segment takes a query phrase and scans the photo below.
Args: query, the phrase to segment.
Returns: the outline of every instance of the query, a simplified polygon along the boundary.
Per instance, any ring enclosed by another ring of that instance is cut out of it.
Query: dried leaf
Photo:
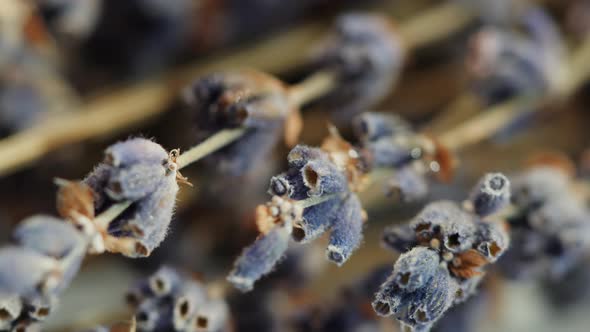
[[[74,220],[80,216],[84,216],[91,220],[94,218],[94,194],[91,188],[83,182],[75,181],[71,181],[60,179],[56,179],[55,182],[59,187],[57,195],[57,202],[56,202],[58,213],[64,218]]]

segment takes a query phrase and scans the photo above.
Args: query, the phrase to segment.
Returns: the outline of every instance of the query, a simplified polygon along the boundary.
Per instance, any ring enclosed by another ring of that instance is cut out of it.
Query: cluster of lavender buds
[[[529,94],[540,94],[552,91],[561,76],[555,74],[555,70],[561,66],[564,54],[564,48],[558,28],[552,18],[540,8],[532,7],[522,13],[518,20],[526,34],[520,34],[507,27],[486,27],[477,33],[471,40],[467,66],[469,72],[473,79],[473,83],[476,94],[489,104],[500,102],[512,97]]]
[[[587,256],[590,251],[590,212],[585,202],[577,195],[570,175],[561,168],[549,165],[536,165],[531,168],[512,177],[513,189],[512,200],[515,210],[508,218],[511,228],[513,244],[501,262],[502,271],[509,277],[521,279],[536,278],[545,278],[559,281]]]
[[[402,253],[395,264],[391,275],[381,286],[372,304],[375,311],[382,316],[392,315],[414,331],[429,331],[435,322],[440,319],[449,308],[463,302],[476,292],[477,288],[485,273],[485,268],[488,264],[493,263],[507,250],[510,241],[507,227],[501,222],[493,221],[485,218],[498,212],[508,204],[510,199],[510,182],[505,176],[499,173],[485,175],[474,189],[468,201],[463,208],[451,201],[441,201],[430,203],[408,224],[390,227],[385,231],[383,242],[386,247]]]
[[[261,234],[253,245],[247,248],[237,260],[228,280],[238,288],[245,291],[252,289],[254,282],[271,271],[287,250],[290,237],[297,242],[306,243],[316,239],[327,231],[331,231],[329,243],[326,254],[328,259],[338,265],[342,265],[360,244],[362,239],[362,230],[366,215],[355,192],[363,185],[362,161],[357,150],[333,132],[324,142],[321,149],[300,145],[292,149],[288,156],[289,170],[274,177],[270,180],[269,192],[273,197],[270,202],[257,208],[256,219]]]
[[[427,174],[435,173],[440,179],[449,179],[454,166],[451,153],[440,144],[428,136],[417,134],[405,120],[395,115],[390,114],[366,112],[356,117],[353,123],[353,128],[362,150],[363,156],[368,168],[374,170],[388,170],[393,171],[385,186],[385,193],[404,202],[409,202],[424,198],[428,192]]]
[[[301,128],[301,121],[292,117],[299,117],[297,106],[291,104],[288,98],[286,87],[283,83],[266,74],[250,70],[221,73],[214,73],[199,79],[186,89],[184,94],[188,109],[194,117],[198,131],[198,139],[202,140],[214,134],[224,130],[242,128],[246,131],[238,140],[230,144],[212,156],[218,167],[222,172],[238,175],[256,166],[258,162],[262,161],[275,145],[284,129],[286,139],[288,144],[296,144]]]
[[[130,257],[148,256],[153,249],[158,246],[165,236],[171,219],[178,187],[177,183],[176,152],[169,154],[159,145],[147,139],[136,138],[113,145],[107,149],[105,161],[101,164],[82,182],[55,180],[59,186],[57,209],[63,219],[40,215],[31,217],[23,221],[13,233],[13,244],[0,250],[0,326],[2,330],[26,331],[49,315],[56,305],[60,294],[66,289],[78,271],[81,263],[87,252],[100,253],[107,251],[123,254]]]
[[[77,229],[74,225],[58,218],[42,215],[38,215],[24,219],[13,233],[13,244],[0,249],[0,314],[0,330],[9,330],[20,331],[45,319],[54,309],[57,304],[59,296],[68,286],[78,270],[88,248],[88,237]]]
[[[181,178],[176,161],[178,150],[173,150],[169,153],[158,144],[150,140],[142,138],[134,138],[112,145],[106,150],[104,161],[95,168],[86,178],[83,182],[93,191],[93,199],[94,213],[98,215],[115,206],[122,206],[125,210],[106,224],[94,223],[104,242],[104,246],[107,251],[120,253],[129,257],[146,257],[162,242],[166,235],[173,214],[178,187],[177,179]]]
[[[230,324],[230,317],[229,308],[225,300],[206,287],[203,283],[188,275],[170,267],[163,266],[148,278],[141,280],[129,290],[126,299],[135,312],[135,317],[138,331],[145,332],[171,331],[196,332],[221,332],[228,331]]]
[[[326,97],[329,107],[336,110],[340,113],[349,115],[366,110],[382,99],[392,88],[404,63],[405,51],[401,37],[394,27],[389,18],[378,15],[351,13],[339,17],[332,32],[326,38],[311,54],[314,69],[334,71],[337,75],[337,87]]]

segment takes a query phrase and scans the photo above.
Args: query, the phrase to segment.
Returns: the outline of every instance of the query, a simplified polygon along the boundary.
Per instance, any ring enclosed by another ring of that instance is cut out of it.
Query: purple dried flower
[[[502,173],[487,173],[474,188],[471,194],[470,199],[476,214],[483,217],[496,213],[510,202],[510,182]]]
[[[479,216],[462,209],[455,203],[448,201],[439,201],[427,205],[409,224],[389,227],[383,237],[383,241],[386,246],[396,250],[406,251],[399,258],[390,277],[382,284],[373,301],[373,308],[381,316],[393,315],[414,331],[429,331],[432,326],[451,306],[462,302],[474,294],[485,272],[484,267],[496,261],[508,248],[509,240],[507,230],[502,224],[481,220]]]
[[[227,279],[237,288],[243,291],[248,291],[252,289],[255,281],[272,271],[277,262],[282,258],[287,249],[291,231],[291,225],[281,225],[272,228],[265,234],[261,234],[251,246],[247,247],[235,262],[234,267]]]
[[[173,314],[173,325],[175,329],[179,331],[186,330],[192,331],[194,325],[192,320],[200,309],[205,306],[209,306],[207,294],[206,290],[203,285],[193,280],[184,281],[181,287],[175,295]]]
[[[417,239],[415,230],[408,225],[394,225],[388,227],[384,229],[382,237],[382,244],[388,249],[399,252],[405,252],[419,244]]]
[[[209,295],[205,285],[182,272],[168,267],[162,267],[149,278],[142,280],[131,289],[132,294],[142,293],[141,297],[136,297],[133,306],[137,320],[137,327],[141,331],[220,331],[219,326],[226,326],[229,319],[229,311],[223,299]],[[146,286],[159,279],[164,280],[164,276],[174,279],[177,286],[170,288],[167,294],[154,294],[150,290],[146,290]]]
[[[40,297],[46,297],[53,293],[60,283],[62,272],[62,268],[59,261],[55,259],[41,254],[31,249],[15,247],[11,247],[0,248],[0,293],[9,294],[17,294],[26,299],[32,299]]]
[[[156,297],[162,297],[174,293],[181,285],[181,278],[178,274],[177,271],[170,267],[166,266],[161,266],[148,280],[148,284],[151,291]]]
[[[185,90],[185,98],[190,112],[194,115],[199,136],[199,141],[225,129],[244,128],[248,131],[236,141],[223,148],[213,156],[217,163],[222,163],[222,171],[235,175],[243,174],[263,160],[279,139],[286,120],[297,110],[288,100],[286,88],[284,84],[265,74],[250,70],[244,70],[235,72],[211,74],[199,79]],[[286,131],[285,137],[290,145],[295,143],[299,134],[297,130],[293,133]]]
[[[147,257],[161,242],[165,237],[174,209],[176,196],[178,191],[177,176],[177,166],[173,154],[169,154],[158,144],[149,140],[141,138],[134,138],[114,145],[107,149],[105,160],[83,181],[95,191],[95,211],[97,215],[106,210],[114,204],[122,202],[130,202],[131,206],[126,211],[111,222],[105,234],[105,245],[109,251],[118,252],[130,257]]]
[[[410,124],[398,115],[386,113],[365,112],[355,117],[353,121],[353,129],[356,137],[363,142],[372,142],[384,137],[391,137],[408,134],[412,130]]]
[[[361,245],[363,225],[366,217],[361,205],[360,201],[356,195],[349,195],[341,204],[336,213],[330,236],[329,244],[327,250],[327,256],[329,260],[335,263],[339,266],[346,262],[355,249]]]
[[[588,219],[590,221],[590,212],[583,202],[576,195],[570,187],[570,181],[565,173],[555,168],[545,167],[536,167],[513,177],[513,201],[516,212],[509,218],[512,236],[515,244],[501,261],[501,266],[504,273],[513,278],[547,277],[559,280],[584,257],[590,248]]]
[[[395,197],[398,200],[402,202],[414,202],[425,198],[428,194],[429,186],[426,178],[424,174],[411,164],[397,169],[391,178],[387,180],[385,188],[386,195]]]
[[[49,256],[58,259],[62,259],[77,249],[87,246],[87,240],[82,233],[77,230],[73,225],[55,217],[42,215],[37,215],[26,219],[21,222],[13,233],[13,239],[19,245],[26,248],[32,249],[43,255]]]
[[[351,13],[339,17],[332,32],[320,46],[312,54],[312,61],[315,67],[320,70],[331,70],[336,72],[338,76],[338,86],[327,98],[331,107],[345,113],[357,113],[371,107],[378,102],[390,91],[392,86],[396,81],[403,63],[405,50],[402,45],[401,40],[388,18],[377,15]]]
[[[542,93],[553,88],[559,75],[555,75],[555,68],[559,68],[563,54],[563,46],[556,26],[551,17],[538,8],[530,8],[521,16],[521,22],[528,34],[525,38],[512,31],[495,28],[487,28],[477,34],[472,41],[469,68],[476,81],[475,87],[479,94],[483,96],[488,103],[492,104],[514,96],[530,93]]]

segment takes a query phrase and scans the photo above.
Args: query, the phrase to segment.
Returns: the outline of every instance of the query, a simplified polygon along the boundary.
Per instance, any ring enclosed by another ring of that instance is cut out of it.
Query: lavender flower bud
[[[407,165],[409,166],[402,167],[396,170],[392,178],[388,180],[385,190],[386,190],[386,195],[395,197],[402,202],[413,202],[425,198],[428,194],[428,188],[429,190],[428,182],[424,175],[415,169],[412,165]]]
[[[341,207],[341,203],[338,197],[307,208],[303,211],[303,217],[301,221],[294,224],[293,233],[293,238],[296,242],[307,243],[321,236],[328,228],[332,226],[336,218],[338,211]]]
[[[510,200],[510,182],[502,173],[487,173],[480,181],[473,190],[471,194],[470,199],[476,214],[483,217],[496,213],[507,205]]]
[[[17,294],[26,299],[32,299],[40,297],[45,297],[52,293],[59,283],[61,275],[61,268],[58,261],[50,257],[42,255],[31,249],[15,247],[5,247],[0,250],[0,293]]]
[[[361,242],[362,238],[362,231],[365,218],[363,210],[360,201],[356,195],[349,195],[343,202],[341,206],[336,213],[331,232],[329,245],[327,249],[327,255],[328,259],[340,266],[346,262],[351,255],[353,251],[357,249]]]
[[[151,292],[158,297],[169,295],[176,291],[181,285],[181,279],[177,272],[172,268],[166,266],[162,266],[150,277],[148,282]]]
[[[428,204],[411,222],[410,225],[415,231],[419,241],[428,243],[434,238],[441,238],[445,249],[454,252],[460,252],[470,248],[474,240],[475,226],[470,216],[460,209],[457,204],[449,201],[441,201]]]
[[[104,163],[116,168],[123,168],[135,165],[140,163],[151,164],[156,164],[164,162],[168,159],[168,153],[158,144],[150,140],[143,138],[132,138],[112,145],[105,150],[105,158]]]
[[[289,168],[300,169],[304,167],[309,161],[314,160],[318,160],[327,161],[328,157],[325,152],[318,148],[308,146],[304,145],[297,145],[290,151],[287,158],[289,164]]]
[[[22,299],[16,294],[0,293],[0,313],[2,313],[0,316],[0,330],[9,330],[13,322],[15,322],[20,315],[23,307]]]
[[[396,138],[384,137],[366,145],[365,148],[369,154],[371,165],[376,168],[400,168],[421,157],[422,155],[420,150],[406,144],[405,140]]]
[[[40,254],[52,257],[58,259],[62,259],[76,249],[87,245],[85,238],[73,225],[62,220],[51,216],[37,215],[26,219],[21,222],[13,233],[13,238],[20,246],[35,250]]]
[[[228,306],[224,300],[219,299],[209,301],[206,305],[199,307],[199,308],[194,318],[192,326],[195,327],[194,332],[219,332],[224,330],[228,326],[229,314],[229,310]]]
[[[135,316],[138,330],[143,331],[149,331],[168,330],[170,323],[169,321],[172,314],[171,310],[164,299],[154,298],[149,298],[142,302],[138,308]]]
[[[439,256],[436,251],[430,249],[425,247],[416,247],[408,252],[401,255],[395,264],[393,273],[394,277],[394,280],[398,287],[406,292],[413,292],[422,287],[431,279],[438,267],[440,261]]]
[[[384,97],[391,89],[397,78],[404,58],[404,51],[398,35],[393,28],[387,18],[376,15],[358,14],[345,14],[338,18],[333,32],[327,39],[312,55],[315,66],[319,69],[335,70],[339,76],[337,88],[328,98],[332,107],[339,109],[346,113],[351,112],[355,113],[369,108]]]
[[[188,326],[192,325],[191,320],[196,316],[197,312],[203,307],[210,306],[207,302],[207,294],[205,288],[199,283],[193,280],[189,280],[184,282],[175,298],[173,313],[173,325],[175,329],[179,331],[188,330],[193,330]]]
[[[308,193],[309,189],[305,186],[302,174],[301,175],[300,169],[294,168],[290,168],[288,171],[272,177],[270,183],[268,193],[273,196],[279,196],[281,197],[286,196],[289,198],[297,200],[302,200],[308,197]]]
[[[477,233],[476,248],[490,263],[494,263],[508,248],[510,241],[506,226],[505,224],[498,222],[491,222],[481,221],[476,224],[478,228]]]
[[[107,230],[109,239],[104,239],[108,251],[119,252],[130,257],[147,257],[161,242],[165,237],[173,213],[178,186],[176,179],[176,164],[173,158],[158,144],[145,139],[136,138],[116,144],[107,149],[105,162],[97,167],[84,181],[92,188],[96,195],[95,202],[96,215],[103,212],[113,204],[124,201],[133,203],[126,211],[111,222]]]
[[[251,246],[247,247],[236,261],[233,269],[227,278],[229,282],[242,291],[248,291],[252,289],[254,282],[271,271],[287,250],[291,229],[291,225],[282,225],[271,228],[266,234],[261,234]]]
[[[512,177],[511,181],[512,195],[512,202],[516,205],[523,208],[537,206],[543,203],[553,197],[557,197],[568,190],[568,185],[569,181],[567,175],[563,172],[555,168],[547,167],[535,167],[525,172]]]
[[[425,287],[419,289],[411,295],[412,299],[409,305],[406,313],[401,319],[403,323],[414,327],[419,330],[428,331],[429,327],[434,323],[450,308],[453,303],[454,297],[457,290],[457,284],[451,277],[447,269],[443,267],[438,267],[430,281]]]
[[[348,182],[346,177],[343,172],[338,169],[334,164],[328,161],[320,160],[309,161],[301,170],[304,184],[309,188],[308,195],[311,197],[315,197],[340,193],[348,191]]]
[[[358,139],[364,142],[369,142],[376,141],[384,137],[393,137],[402,134],[406,134],[411,131],[411,125],[398,115],[386,113],[364,112],[353,119],[353,129],[355,134]]]
[[[390,226],[385,229],[382,236],[382,244],[388,249],[402,253],[403,253],[418,245],[418,240],[417,240],[415,231],[408,225],[393,225],[395,226]]]
[[[194,114],[199,132],[199,141],[221,130],[240,127],[248,129],[246,133],[236,141],[225,147],[212,156],[212,161],[221,164],[220,170],[231,175],[239,175],[246,172],[263,160],[275,145],[283,131],[283,126],[293,109],[287,97],[285,86],[280,82],[268,75],[250,70],[244,70],[235,72],[211,74],[196,81],[191,87],[186,90],[185,96],[190,112]],[[293,133],[293,137],[289,137],[289,143],[297,138],[298,133]]]

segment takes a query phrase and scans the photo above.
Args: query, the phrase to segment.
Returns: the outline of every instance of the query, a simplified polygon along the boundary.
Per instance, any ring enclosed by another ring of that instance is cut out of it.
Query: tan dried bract
[[[94,219],[95,214],[94,207],[94,194],[92,189],[84,183],[79,181],[71,181],[60,179],[56,179],[55,182],[59,187],[57,195],[57,209],[60,216],[71,220],[75,220],[81,216],[83,216],[91,220]]]

